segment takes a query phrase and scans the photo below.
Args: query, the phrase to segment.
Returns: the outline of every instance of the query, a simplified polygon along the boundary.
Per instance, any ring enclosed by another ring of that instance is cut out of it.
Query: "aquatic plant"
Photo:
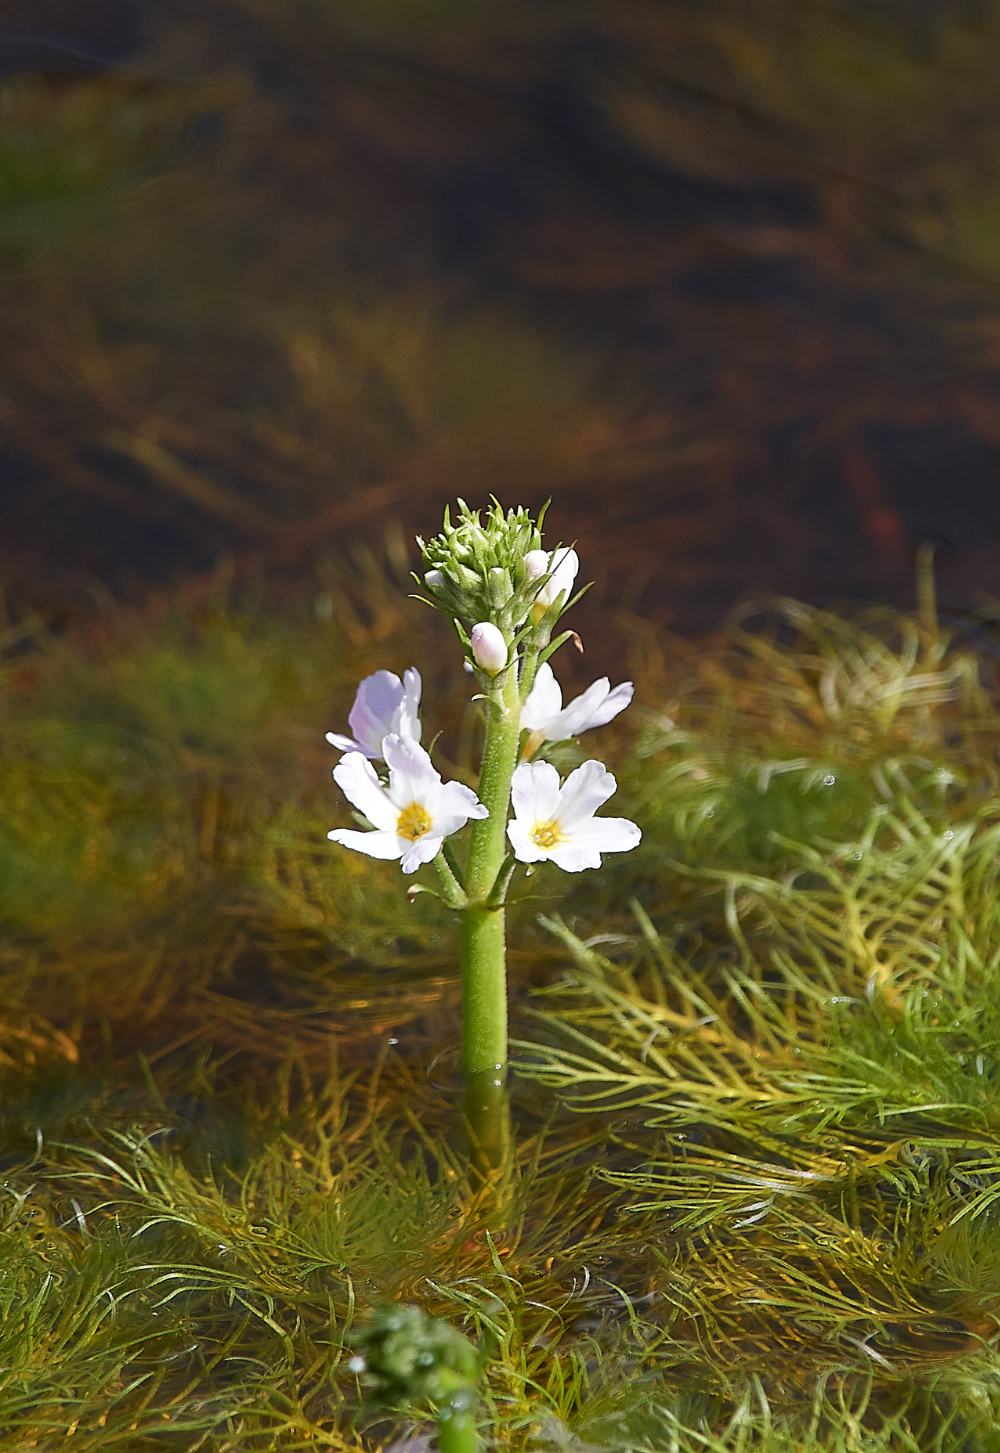
[[[561,782],[550,762],[524,760],[546,746],[613,719],[631,700],[631,682],[610,691],[608,680],[598,682],[563,713],[548,658],[576,634],[570,629],[552,638],[560,619],[584,593],[571,594],[580,562],[573,548],[541,549],[544,508],[537,523],[524,508],[505,510],[495,501],[482,518],[461,500],[455,526],[446,509],[442,534],[427,542],[417,537],[423,559],[422,583],[433,605],[452,622],[464,653],[466,670],[476,678],[485,712],[485,733],[476,795],[460,782],[444,783],[419,743],[419,675],[412,667],[403,680],[383,670],[361,683],[349,720],[358,740],[327,733],[330,744],[350,748],[332,775],[373,831],[332,830],[329,839],[372,857],[400,860],[404,874],[432,861],[440,876],[442,901],[462,914],[463,1032],[462,1064],[474,1159],[481,1171],[503,1169],[508,1155],[504,1091],[508,1057],[505,910],[517,863],[533,864],[546,858],[570,873],[601,866],[601,853],[628,851],[639,843],[639,828],[623,818],[595,818],[595,812],[616,790],[615,778],[597,761],[587,761]],[[471,821],[466,863],[461,864],[449,839]],[[381,784],[368,758],[384,759],[389,769],[388,787]],[[420,883],[410,893],[432,891]]]

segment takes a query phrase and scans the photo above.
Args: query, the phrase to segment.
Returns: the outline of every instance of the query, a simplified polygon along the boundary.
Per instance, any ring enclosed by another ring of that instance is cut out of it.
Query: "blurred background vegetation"
[[[863,4],[845,0],[509,5],[240,0],[10,4],[0,27],[3,129],[0,138],[0,405],[5,445],[0,521],[12,598],[52,612],[86,609],[89,578],[133,599],[232,557],[241,573],[294,577],[331,544],[394,513],[419,529],[455,494],[553,501],[553,529],[597,546],[614,600],[692,630],[714,626],[733,599],[770,588],[807,598],[910,598],[913,545],[941,538],[942,592],[952,605],[970,609],[993,585],[1000,521],[996,500],[1000,153],[1000,10],[988,0]]]

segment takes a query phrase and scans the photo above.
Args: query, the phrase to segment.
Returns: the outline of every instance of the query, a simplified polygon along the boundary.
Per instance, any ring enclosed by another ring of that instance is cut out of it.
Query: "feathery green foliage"
[[[392,865],[330,852],[322,835],[337,811],[322,732],[343,722],[356,679],[379,663],[401,668],[418,658],[406,589],[366,554],[322,573],[306,608],[228,604],[223,580],[210,600],[142,621],[111,616],[93,639],[14,645],[6,674],[0,766],[13,808],[4,818],[3,1231],[0,1419],[5,1447],[297,1449],[383,1443],[434,1417],[419,1401],[392,1418],[367,1406],[349,1361],[351,1333],[383,1302],[411,1302],[489,1349],[479,1415],[482,1437],[516,1448],[991,1450],[1000,1409],[997,1107],[998,1009],[996,714],[972,649],[949,641],[929,616],[844,618],[786,602],[709,653],[646,635],[639,739],[617,734],[620,789],[647,832],[642,850],[568,885],[538,873],[514,927],[517,1155],[507,1208],[469,1191],[462,1153],[452,1142],[459,993],[455,929],[442,905],[406,899]],[[470,725],[465,680],[438,683],[447,729],[434,752],[460,774]]]

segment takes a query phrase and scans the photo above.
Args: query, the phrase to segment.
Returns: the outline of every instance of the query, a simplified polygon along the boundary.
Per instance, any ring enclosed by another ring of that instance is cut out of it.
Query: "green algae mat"
[[[510,913],[514,1160],[503,1204],[471,1189],[456,1120],[461,995],[455,915],[426,894],[409,903],[397,865],[338,850],[326,833],[349,822],[323,733],[342,729],[357,681],[377,667],[453,659],[444,625],[406,599],[406,573],[360,552],[299,601],[232,600],[226,590],[141,618],[109,609],[101,627],[71,638],[8,636],[2,711],[2,1203],[0,1422],[3,1448],[274,1450],[427,1445],[434,1428],[427,1404],[374,1407],[354,1348],[377,1308],[407,1304],[445,1322],[480,1351],[479,1433],[485,1445],[523,1449],[994,1449],[1000,1445],[998,1047],[1000,781],[992,633],[939,630],[927,589],[920,613],[826,614],[788,600],[768,603],[697,648],[627,621],[637,703],[601,735],[622,807],[644,830],[640,848],[573,876],[543,863]],[[468,676],[435,677],[439,767],[462,779],[476,747]],[[552,753],[563,772],[583,756],[572,742]]]

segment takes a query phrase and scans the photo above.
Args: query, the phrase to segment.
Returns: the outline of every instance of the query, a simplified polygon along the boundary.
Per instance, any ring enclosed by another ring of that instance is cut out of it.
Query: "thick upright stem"
[[[488,898],[505,856],[506,838],[506,819],[510,795],[510,784],[516,762],[520,730],[520,699],[515,668],[511,665],[499,678],[488,698],[488,718],[478,796],[489,812],[489,817],[473,822],[466,879],[466,889],[471,903],[482,902]]]
[[[515,668],[511,666],[498,679],[490,696],[486,737],[478,796],[491,815],[473,823],[465,886],[470,905],[463,912],[462,958],[463,964],[463,1042],[462,1065],[466,1080],[466,1112],[472,1144],[473,1162],[483,1174],[503,1168],[510,1140],[504,1085],[507,1059],[507,1004],[504,909],[486,906],[505,859],[506,825],[511,779],[516,762],[520,729],[520,699]]]
[[[478,1183],[486,1184],[506,1168],[510,1147],[509,1115],[505,1082],[507,1051],[507,999],[504,948],[504,909],[492,910],[471,906],[463,913],[463,1034],[464,1110],[469,1139],[470,1160]]]
[[[462,929],[463,1008],[463,1045],[462,1066],[465,1075],[485,1073],[496,1076],[507,1063],[507,998],[505,964],[505,925],[503,909],[490,909],[471,903],[464,911]]]

